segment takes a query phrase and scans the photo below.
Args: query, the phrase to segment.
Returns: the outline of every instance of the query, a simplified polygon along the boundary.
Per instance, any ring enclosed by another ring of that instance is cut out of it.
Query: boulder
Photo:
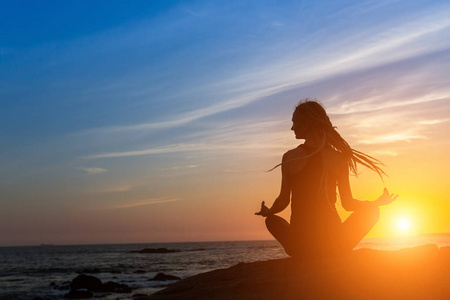
[[[116,283],[111,281],[104,283],[99,279],[93,276],[87,275],[82,274],[73,279],[70,284],[71,292],[70,296],[76,292],[81,290],[85,290],[93,292],[114,293],[131,293],[132,288],[125,284]]]
[[[71,283],[70,281],[66,281],[60,284],[58,284],[54,281],[50,283],[50,286],[54,288],[52,289],[59,290],[69,290],[70,288],[70,283]]]
[[[96,277],[88,275],[82,274],[74,278],[70,284],[70,288],[73,290],[84,289],[86,289],[90,291],[97,291],[101,290],[102,286],[102,281]]]
[[[164,281],[175,280],[179,280],[182,279],[176,276],[171,275],[167,275],[163,273],[158,273],[158,274],[153,277],[154,278],[147,280],[150,281]]]

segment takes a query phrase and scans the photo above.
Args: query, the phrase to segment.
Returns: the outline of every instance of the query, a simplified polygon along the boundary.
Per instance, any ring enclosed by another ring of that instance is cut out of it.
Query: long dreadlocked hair
[[[340,135],[332,124],[323,107],[317,100],[305,98],[297,105],[293,114],[293,121],[304,122],[313,136],[322,141],[321,146],[310,154],[297,159],[302,159],[311,156],[320,151],[326,144],[336,151],[342,154],[346,161],[350,172],[357,176],[357,164],[360,164],[378,173],[381,179],[384,172],[378,165],[383,165],[380,161],[362,152],[352,149],[349,145]],[[283,164],[283,162],[270,170],[270,171]]]

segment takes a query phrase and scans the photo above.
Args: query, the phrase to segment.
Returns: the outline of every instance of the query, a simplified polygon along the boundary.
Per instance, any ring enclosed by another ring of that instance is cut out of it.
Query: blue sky
[[[0,1],[0,9],[0,180],[2,212],[0,239],[6,244],[45,242],[96,242],[95,220],[101,219],[104,224],[113,224],[139,241],[213,239],[197,234],[200,226],[183,214],[187,210],[214,212],[207,189],[230,190],[228,184],[236,185],[250,195],[258,182],[269,186],[275,198],[279,175],[259,173],[277,163],[282,153],[298,144],[289,131],[292,108],[300,98],[315,97],[322,101],[338,127],[355,147],[390,160],[402,154],[420,152],[419,142],[431,139],[442,149],[448,149],[447,135],[450,88],[450,4],[446,1],[132,1]],[[172,215],[186,221],[168,233],[161,229],[135,234],[140,223],[124,226],[118,216],[104,212],[134,208],[146,208],[150,217],[162,222]],[[219,210],[240,211],[247,195],[226,195],[221,193],[220,199],[233,196],[234,200]],[[227,239],[236,228],[224,221],[214,230],[219,239]],[[101,242],[131,241],[110,232]],[[31,224],[45,218],[49,226],[35,229]],[[261,237],[252,232],[240,238]],[[252,200],[247,209],[260,201]],[[86,231],[94,233],[86,239]],[[155,206],[164,211],[155,213]],[[87,217],[84,208],[93,214]]]

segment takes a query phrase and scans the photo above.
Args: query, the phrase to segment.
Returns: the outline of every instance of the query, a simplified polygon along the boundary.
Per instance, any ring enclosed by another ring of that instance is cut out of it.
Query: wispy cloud
[[[183,152],[215,151],[221,150],[222,151],[239,151],[256,149],[269,148],[279,148],[279,145],[271,145],[263,143],[243,144],[238,145],[234,144],[223,145],[219,144],[193,143],[184,143],[180,144],[172,144],[162,147],[155,148],[151,148],[135,151],[113,152],[97,154],[96,155],[86,156],[85,158],[91,159],[106,158],[114,158],[127,157],[148,155],[163,154]]]
[[[359,140],[358,142],[362,144],[384,144],[398,142],[410,142],[415,139],[426,139],[426,137],[424,136],[417,135],[413,135],[406,133],[394,133],[396,134],[392,134],[377,136],[373,136],[367,139]]]
[[[107,169],[95,167],[79,167],[78,169],[85,171],[87,175],[91,175],[103,173],[108,171]]]
[[[375,156],[376,155],[385,156],[392,156],[394,157],[399,155],[399,153],[394,151],[382,150],[378,150],[380,151],[374,151]]]
[[[197,165],[188,165],[184,166],[177,166],[169,168],[165,168],[159,170],[161,171],[171,171],[185,169],[191,169],[196,168],[199,166]]]
[[[450,90],[447,92],[436,93],[432,92],[425,95],[413,97],[403,98],[398,98],[393,101],[386,101],[384,92],[377,95],[370,97],[366,97],[360,100],[354,100],[350,102],[345,102],[329,109],[329,114],[348,114],[353,113],[368,112],[376,110],[395,108],[407,106],[428,102],[439,101],[449,99],[450,95]]]
[[[150,205],[160,204],[174,202],[182,200],[178,198],[174,198],[176,199],[152,199],[134,202],[128,203],[119,204],[115,205],[107,206],[93,208],[90,210],[109,210],[124,209]]]
[[[88,192],[99,193],[121,193],[129,191],[132,189],[132,185],[119,185],[115,186],[105,187],[100,187]]]
[[[214,153],[235,152],[256,151],[261,155],[262,150],[266,149],[283,151],[282,150],[292,146],[294,144],[286,144],[286,140],[292,140],[293,135],[289,130],[290,123],[284,125],[285,122],[275,121],[261,121],[248,120],[236,122],[217,122],[213,124],[205,123],[203,131],[199,129],[194,133],[188,134],[184,137],[190,141],[188,142],[168,144],[163,146],[151,146],[143,149],[118,152],[108,152],[90,155],[83,157],[88,159],[111,158],[129,157],[138,156],[164,154],[187,152],[209,152]],[[197,165],[189,165],[174,168],[192,168],[197,167]],[[214,131],[209,130],[213,126],[215,127]],[[283,130],[278,129],[281,126]]]
[[[107,132],[114,133],[132,131],[157,130],[179,126],[216,114],[241,107],[246,105],[266,96],[272,95],[283,91],[283,86],[268,87],[262,88],[257,91],[253,91],[235,96],[230,99],[224,100],[206,107],[189,111],[184,113],[170,116],[169,120],[156,122],[144,123],[126,126],[111,126],[102,128],[98,128],[89,130],[84,133],[102,133]]]
[[[438,32],[445,29],[450,26],[450,21],[447,10],[444,14],[443,12],[436,13],[432,16],[424,16],[420,19],[398,25],[392,28],[388,28],[366,39],[362,39],[359,43],[352,43],[354,50],[342,55],[331,61],[324,67],[341,72],[346,69],[355,70],[388,63],[419,55],[425,53],[447,48],[449,45],[447,41],[443,44],[427,45],[418,45],[417,42],[420,41],[428,35]],[[406,45],[413,43],[419,47],[404,47]]]
[[[212,77],[208,83],[215,92],[215,102],[199,109],[195,109],[181,113],[167,116],[164,121],[150,122],[126,126],[110,126],[95,130],[113,132],[149,130],[156,130],[180,126],[216,114],[241,107],[270,96],[317,81],[322,80],[341,74],[358,71],[433,52],[450,47],[450,42],[445,39],[431,43],[426,41],[433,40],[433,35],[447,29],[450,25],[449,10],[445,7],[441,11],[434,11],[430,14],[417,15],[414,19],[409,20],[391,21],[372,30],[371,34],[361,35],[357,29],[352,32],[346,40],[337,43],[333,38],[320,49],[307,49],[300,56],[298,53],[287,55],[282,59],[268,61],[267,63],[236,72],[236,76],[224,78]],[[368,99],[366,104],[361,102],[335,109],[334,113],[344,113],[381,108],[387,105],[396,106],[402,106],[421,101],[431,101],[440,97],[439,95],[429,95],[429,99],[416,99],[395,103],[378,102],[378,106]],[[184,97],[189,97],[189,93],[183,93]]]
[[[424,125],[433,125],[442,123],[447,122],[450,120],[450,119],[435,119],[431,120],[427,120],[419,121],[419,124]]]

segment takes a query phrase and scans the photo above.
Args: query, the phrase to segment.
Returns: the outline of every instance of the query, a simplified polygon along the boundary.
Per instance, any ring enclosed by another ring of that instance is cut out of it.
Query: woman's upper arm
[[[291,187],[291,183],[289,173],[289,167],[286,163],[287,160],[288,162],[288,153],[287,153],[283,155],[281,170],[282,170],[282,179],[281,184],[280,193],[278,198],[281,198],[288,203],[290,202]]]
[[[351,211],[355,200],[353,198],[350,185],[349,178],[349,171],[347,166],[345,162],[340,162],[337,169],[338,169],[338,175],[337,177],[339,193],[341,199],[341,203],[344,209],[348,211]]]

